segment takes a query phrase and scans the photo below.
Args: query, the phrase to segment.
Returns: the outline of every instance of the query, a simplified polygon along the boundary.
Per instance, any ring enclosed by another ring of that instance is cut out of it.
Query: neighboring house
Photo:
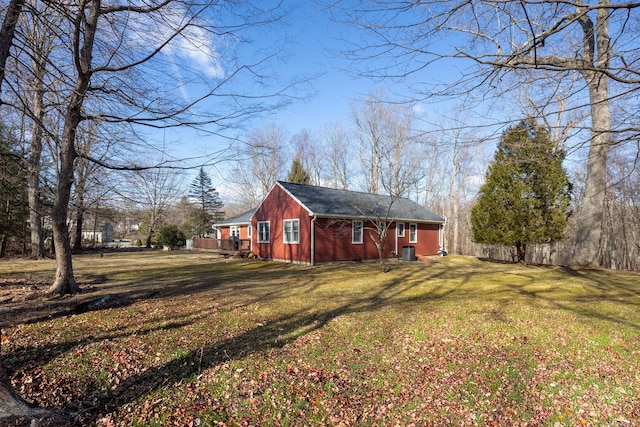
[[[442,248],[444,219],[409,199],[401,198],[394,201],[391,197],[329,188],[283,182],[278,182],[251,216],[251,249],[259,257],[290,262],[313,264],[323,262],[374,259],[378,258],[377,248],[371,234],[375,236],[374,221],[387,219],[391,223],[383,252],[384,258],[399,256],[404,246],[413,246],[416,255],[436,255]],[[234,226],[240,226],[240,222],[235,218]]]
[[[106,243],[114,241],[113,236],[113,228],[109,222],[104,222],[102,226],[96,229],[89,231],[82,231],[82,240],[91,242],[96,243]]]

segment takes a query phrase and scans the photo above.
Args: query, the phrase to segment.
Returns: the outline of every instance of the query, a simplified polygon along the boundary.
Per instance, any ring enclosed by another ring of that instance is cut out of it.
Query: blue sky
[[[285,63],[280,64],[279,76],[284,78],[297,76],[316,75],[308,84],[307,88],[310,95],[294,102],[286,109],[275,111],[270,115],[255,119],[248,123],[244,123],[245,128],[258,127],[265,123],[274,122],[283,126],[293,135],[304,129],[319,131],[325,123],[333,121],[349,122],[350,104],[354,99],[365,97],[374,87],[384,84],[367,79],[355,77],[345,70],[350,66],[349,62],[338,57],[331,49],[339,49],[343,47],[340,39],[348,29],[330,20],[325,13],[316,13],[313,6],[305,4],[299,7],[287,18],[291,25],[284,29],[293,41],[288,47],[292,52]],[[188,157],[207,156],[229,143],[225,139],[205,134],[198,134],[188,129],[178,129],[154,134],[156,139],[164,138],[171,154],[177,157]],[[265,33],[265,37],[261,42],[269,45],[271,36]],[[228,134],[241,133],[244,130],[233,130]],[[273,35],[274,39],[279,39],[281,34]]]

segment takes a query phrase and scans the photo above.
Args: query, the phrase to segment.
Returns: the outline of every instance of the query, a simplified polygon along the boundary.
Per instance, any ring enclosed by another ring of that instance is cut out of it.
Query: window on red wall
[[[257,223],[258,227],[258,242],[261,243],[266,243],[270,242],[270,225],[269,221],[261,221]]]
[[[410,224],[409,225],[409,242],[412,243],[417,243],[418,238],[417,235],[417,228],[418,230],[417,224],[413,223],[412,223]]]
[[[291,244],[295,244],[299,243],[299,219],[292,219],[288,220],[283,220],[283,239],[284,243]]]
[[[405,223],[397,223],[397,236],[400,237],[405,237]]]
[[[363,221],[354,220],[353,222],[352,220],[352,243],[355,244],[362,244],[363,242]]]

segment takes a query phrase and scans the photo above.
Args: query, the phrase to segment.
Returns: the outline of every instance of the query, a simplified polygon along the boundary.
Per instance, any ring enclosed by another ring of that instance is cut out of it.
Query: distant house
[[[416,255],[436,255],[442,248],[444,219],[409,199],[401,198],[394,201],[391,197],[322,187],[282,182],[277,182],[259,206],[250,216],[250,226],[245,233],[250,237],[251,249],[258,257],[289,262],[314,264],[322,262],[377,259],[378,253],[374,240],[370,237],[376,220],[388,220],[391,224],[383,253],[384,257],[397,257],[404,247],[412,247]],[[226,225],[237,227],[237,232],[241,233],[248,217],[242,216],[240,221],[237,216],[215,226],[220,230],[220,237],[224,238]]]
[[[110,223],[105,221],[102,226],[96,229],[89,231],[82,231],[82,240],[94,243],[100,243],[98,244],[113,242],[113,228]]]

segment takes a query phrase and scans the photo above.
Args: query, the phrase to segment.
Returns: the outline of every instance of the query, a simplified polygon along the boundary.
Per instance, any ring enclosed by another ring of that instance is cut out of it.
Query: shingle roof
[[[279,181],[278,184],[308,210],[310,214],[325,217],[358,218],[385,218],[399,220],[444,223],[444,219],[422,206],[406,198],[399,198],[394,201],[390,196],[365,193],[292,183]]]
[[[251,209],[237,215],[214,224],[214,226],[218,226],[225,225],[223,226],[235,225],[246,224],[250,223],[251,218],[257,209]]]

